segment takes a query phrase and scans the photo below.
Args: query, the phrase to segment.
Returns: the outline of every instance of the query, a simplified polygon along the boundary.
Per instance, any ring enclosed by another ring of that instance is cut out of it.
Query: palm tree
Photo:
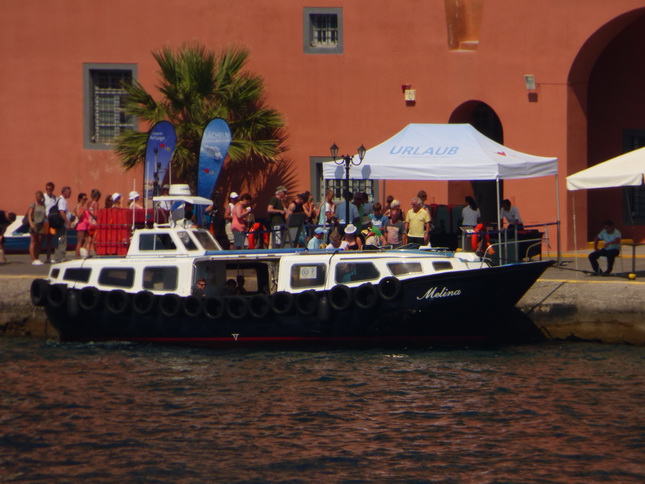
[[[251,181],[259,176],[262,170],[257,167],[268,167],[280,160],[280,156],[285,150],[284,125],[281,114],[265,105],[263,78],[243,70],[250,53],[246,48],[235,47],[224,50],[219,54],[209,50],[200,44],[193,43],[182,46],[174,53],[169,47],[152,52],[160,68],[160,80],[158,88],[162,96],[157,102],[136,79],[124,86],[127,94],[124,99],[126,112],[137,117],[151,126],[162,120],[170,121],[175,128],[177,136],[177,146],[171,162],[173,175],[189,184],[194,191],[196,185],[200,143],[204,128],[212,118],[221,117],[229,123],[232,134],[232,141],[228,152],[230,159],[240,171],[250,170],[245,174]],[[124,168],[130,169],[145,161],[147,132],[125,131],[114,141],[114,148]]]

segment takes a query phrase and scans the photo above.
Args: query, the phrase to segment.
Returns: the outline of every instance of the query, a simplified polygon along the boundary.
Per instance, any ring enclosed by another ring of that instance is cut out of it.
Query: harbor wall
[[[586,278],[580,281],[561,279],[539,279],[518,304],[518,308],[529,316],[541,333],[549,340],[569,340],[594,341],[613,344],[645,345],[645,301],[643,297],[645,290],[645,282],[621,280],[617,279],[607,281]],[[0,335],[45,338],[57,338],[56,330],[48,322],[43,308],[32,306],[30,298],[30,287],[33,277],[25,276],[5,276],[0,279]]]

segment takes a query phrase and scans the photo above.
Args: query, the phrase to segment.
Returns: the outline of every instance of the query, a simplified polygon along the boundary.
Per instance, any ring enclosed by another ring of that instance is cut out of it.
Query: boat
[[[473,342],[489,339],[497,323],[516,310],[514,305],[553,262],[544,260],[496,265],[474,253],[415,247],[355,251],[290,249],[224,250],[207,230],[178,223],[134,230],[126,256],[89,257],[52,265],[47,278],[33,280],[30,296],[34,305],[44,307],[47,316],[64,341],[119,341],[210,346],[232,346],[286,343],[299,346],[310,343],[328,345],[400,345]],[[239,278],[244,281],[244,288],[236,293],[226,283]]]
[[[17,216],[15,220],[7,227],[4,237],[5,241],[5,252],[9,254],[25,253],[29,253],[30,240],[31,240],[28,226],[23,225],[24,216]],[[75,230],[69,229],[67,235],[67,247],[69,251],[75,249],[77,240],[77,234]],[[52,247],[55,248],[58,246],[58,236],[52,236]],[[46,249],[46,241],[44,235],[41,250],[42,251]]]

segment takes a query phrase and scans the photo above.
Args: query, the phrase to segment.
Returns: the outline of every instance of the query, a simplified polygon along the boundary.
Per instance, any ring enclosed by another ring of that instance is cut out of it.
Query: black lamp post
[[[344,155],[339,158],[338,153],[339,147],[334,143],[330,148],[331,156],[336,164],[345,166],[346,180],[345,193],[349,193],[350,183],[350,170],[352,165],[359,166],[362,162],[365,156],[366,150],[362,144],[358,149],[358,155],[359,159],[357,163],[354,160],[354,156]],[[345,199],[346,205],[346,225],[350,223],[350,211],[349,200]]]

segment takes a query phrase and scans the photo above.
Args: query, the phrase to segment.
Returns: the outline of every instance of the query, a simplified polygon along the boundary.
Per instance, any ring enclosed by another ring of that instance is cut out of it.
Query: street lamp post
[[[365,156],[366,150],[362,144],[358,149],[358,155],[359,159],[357,163],[354,160],[354,156],[346,155],[338,156],[338,146],[334,143],[330,148],[331,155],[335,163],[339,165],[344,165],[346,178],[345,191],[344,195],[349,193],[350,183],[350,170],[352,165],[357,166],[361,164]],[[346,207],[346,217],[345,219],[346,225],[350,223],[350,211],[349,200],[345,199]]]

